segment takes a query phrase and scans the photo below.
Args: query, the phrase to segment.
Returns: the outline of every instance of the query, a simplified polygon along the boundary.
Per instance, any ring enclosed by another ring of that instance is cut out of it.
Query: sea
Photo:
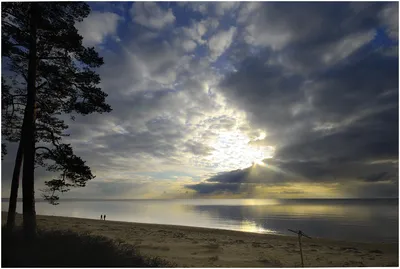
[[[300,230],[312,238],[324,238],[360,242],[378,242],[393,243],[399,241],[399,225],[398,218],[399,214],[398,199],[395,199],[286,199],[282,200],[274,199],[184,199],[152,200],[148,199],[138,200],[60,200],[60,204],[55,206],[43,201],[36,202],[36,213],[42,215],[73,217],[95,219],[100,219],[100,215],[106,215],[106,221],[116,221],[163,224],[213,228],[265,234],[296,235],[288,230]],[[2,211],[8,211],[8,202],[2,199]],[[18,201],[17,213],[22,213],[22,202]]]

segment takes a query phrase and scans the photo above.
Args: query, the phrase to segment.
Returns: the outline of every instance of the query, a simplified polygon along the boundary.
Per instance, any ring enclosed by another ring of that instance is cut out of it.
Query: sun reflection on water
[[[281,202],[277,199],[241,199],[241,204],[246,206],[250,206],[267,205],[279,205],[280,203]]]
[[[258,233],[262,233],[275,234],[278,232],[268,229],[266,229],[252,221],[247,220],[243,220],[245,221],[242,221],[239,227],[241,229],[239,230],[245,232]]]

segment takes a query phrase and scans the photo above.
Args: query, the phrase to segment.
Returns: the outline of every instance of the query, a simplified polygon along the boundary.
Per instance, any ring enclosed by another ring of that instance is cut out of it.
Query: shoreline
[[[297,236],[267,234],[220,229],[186,226],[129,222],[52,216],[37,215],[38,228],[49,230],[71,230],[78,233],[87,233],[104,236],[120,242],[136,245],[142,253],[163,258],[175,262],[180,266],[201,267],[293,267],[300,266],[299,250]],[[302,241],[305,266],[398,266],[398,243],[382,243],[354,242],[322,238],[304,239]],[[16,214],[16,225],[22,224],[22,214]],[[2,224],[6,221],[7,213],[2,210]]]
[[[106,220],[107,223],[124,224],[145,225],[143,226],[166,227],[180,229],[198,230],[201,232],[213,231],[216,232],[230,232],[242,234],[257,235],[281,238],[279,237],[290,238],[296,238],[297,241],[297,236],[293,235],[266,233],[236,230],[232,229],[216,228],[207,227],[193,226],[173,224],[165,224],[153,223],[137,222],[121,221],[113,220]],[[398,241],[389,242],[377,241],[359,241],[351,240],[335,239],[324,237],[312,237],[312,240],[316,240],[321,241],[328,243],[353,244],[363,244],[367,245],[374,244],[381,244],[385,245],[394,244],[398,244]],[[102,221],[102,220],[91,218],[72,217],[66,216],[44,215],[37,215],[37,217],[44,217],[66,219],[73,219],[85,221]],[[7,211],[1,211],[3,218],[7,219]],[[19,212],[15,214],[22,216]]]

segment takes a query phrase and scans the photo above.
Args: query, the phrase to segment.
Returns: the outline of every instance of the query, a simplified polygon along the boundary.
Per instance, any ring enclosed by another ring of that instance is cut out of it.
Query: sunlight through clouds
[[[210,146],[215,149],[207,158],[208,162],[215,163],[218,171],[241,169],[251,166],[254,162],[258,163],[265,159],[273,157],[274,147],[256,146],[249,145],[250,139],[246,135],[239,131],[231,131],[229,132],[223,132],[219,133],[218,137]]]

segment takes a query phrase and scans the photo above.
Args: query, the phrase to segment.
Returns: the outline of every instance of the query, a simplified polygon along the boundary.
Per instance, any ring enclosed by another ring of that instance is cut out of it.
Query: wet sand
[[[290,236],[270,235],[213,229],[166,225],[134,223],[76,218],[47,216],[37,216],[37,223],[39,228],[49,230],[70,230],[80,233],[90,233],[96,235],[100,235],[137,246],[141,253],[153,256],[158,256],[176,263],[181,267],[296,267],[301,266],[298,241],[296,236]],[[398,243],[365,243],[336,241],[324,239],[311,239],[303,238],[302,243],[305,267],[316,267],[371,266],[375,267],[386,266],[398,266]],[[22,217],[19,213],[16,218],[17,225],[21,225]],[[2,212],[2,224],[6,222],[6,213]]]

